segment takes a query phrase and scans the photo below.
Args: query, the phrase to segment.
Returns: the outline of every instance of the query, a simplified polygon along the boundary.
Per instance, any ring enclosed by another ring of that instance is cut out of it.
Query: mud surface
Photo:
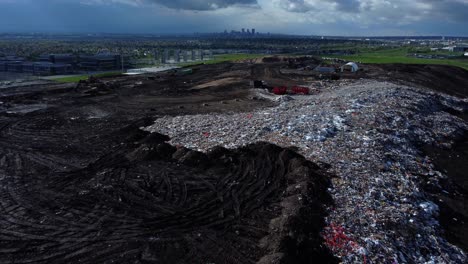
[[[468,87],[467,83],[468,77],[468,71],[461,68],[453,66],[437,65],[387,64],[376,64],[367,66],[366,76],[373,78],[383,79],[404,84],[417,85],[421,87],[428,88],[440,92],[464,98],[468,97]]]
[[[327,193],[328,179],[317,166],[292,151],[268,144],[260,143],[236,150],[216,149],[208,155],[163,143],[169,139],[163,135],[146,133],[139,128],[152,124],[156,116],[177,114],[241,111],[272,105],[269,101],[252,98],[248,79],[192,91],[193,86],[211,82],[220,74],[225,78],[243,69],[242,65],[226,64],[218,66],[207,66],[196,68],[196,74],[189,76],[173,76],[172,72],[143,76],[96,80],[76,85],[49,84],[3,89],[0,95],[0,263],[195,263],[309,263],[313,259],[325,263],[335,261],[325,247],[319,234],[324,226],[324,206],[332,202]]]
[[[442,192],[438,189],[426,188],[429,193],[434,196],[441,210],[440,221],[445,230],[445,235],[450,242],[460,247],[466,252],[468,252],[468,243],[467,239],[468,235],[468,179],[467,175],[468,167],[468,133],[467,132],[455,143],[453,148],[449,149],[442,149],[431,146],[424,146],[423,150],[433,161],[437,169],[445,173],[449,177],[441,183]],[[468,120],[468,114],[460,115],[463,120]]]
[[[56,171],[51,160],[47,163],[19,154],[12,160],[8,159],[4,162],[10,163],[1,180],[2,190],[0,226],[1,246],[0,262],[26,263],[37,262],[56,263],[191,263],[195,260],[205,263],[252,263],[260,260],[264,263],[305,263],[313,259],[329,262],[333,260],[322,247],[319,232],[323,225],[323,205],[330,201],[326,194],[327,180],[324,175],[317,173],[318,167],[292,151],[261,143],[234,151],[218,148],[207,155],[182,148],[178,149],[163,142],[169,138],[161,135],[142,132],[135,125],[122,129],[122,143],[97,160],[82,169]],[[27,173],[25,168],[35,168],[34,172]]]
[[[324,225],[324,207],[332,202],[327,194],[328,178],[318,167],[293,151],[262,143],[235,150],[218,149],[204,154],[164,143],[168,138],[162,135],[143,132],[138,128],[150,125],[157,117],[225,112],[247,112],[277,104],[270,101],[258,98],[252,93],[249,82],[258,79],[265,80],[271,85],[295,85],[314,80],[316,76],[302,76],[282,74],[280,69],[287,66],[283,63],[273,62],[268,64],[228,63],[192,67],[195,74],[180,76],[173,72],[93,80],[78,85],[53,83],[5,88],[0,90],[0,263],[192,263],[196,261],[202,263],[327,263],[336,261],[324,247],[320,235]],[[417,74],[402,70],[389,77],[384,67],[371,71],[343,77],[352,79],[371,78],[411,82],[426,86],[423,70]],[[448,74],[461,74],[465,80],[452,79],[427,87],[459,95],[460,83],[466,83],[466,74],[448,67],[443,70]]]

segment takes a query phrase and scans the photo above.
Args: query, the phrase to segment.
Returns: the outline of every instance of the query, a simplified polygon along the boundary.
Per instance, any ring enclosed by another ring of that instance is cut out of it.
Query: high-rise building
[[[245,28],[242,28],[242,34],[245,34]]]
[[[256,32],[255,28],[252,28],[252,33],[254,36]]]

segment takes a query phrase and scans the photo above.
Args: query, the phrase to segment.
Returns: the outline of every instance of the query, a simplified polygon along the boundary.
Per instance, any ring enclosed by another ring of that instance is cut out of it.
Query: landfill
[[[414,87],[383,81],[363,79],[322,85],[314,95],[261,96],[267,92],[257,91],[259,97],[271,97],[278,102],[277,106],[241,113],[208,114],[158,117],[152,125],[142,129],[167,135],[171,138],[170,144],[206,152],[218,145],[232,149],[258,142],[267,142],[294,149],[311,161],[326,167],[333,176],[332,181],[333,186],[328,190],[334,201],[334,205],[328,207],[327,225],[322,235],[328,248],[344,263],[466,263],[468,257],[461,249],[449,243],[443,236],[443,231],[438,221],[439,207],[422,190],[421,183],[437,187],[445,177],[444,173],[436,170],[431,160],[420,151],[418,146],[428,144],[445,148],[449,147],[468,130],[468,124],[453,113],[466,113],[468,109],[468,100]]]

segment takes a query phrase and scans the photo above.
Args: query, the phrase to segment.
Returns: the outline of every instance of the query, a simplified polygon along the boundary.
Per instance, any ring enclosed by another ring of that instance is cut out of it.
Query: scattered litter
[[[351,83],[326,88],[326,83],[320,84],[320,94],[309,96],[282,96],[278,106],[248,114],[242,113],[181,116],[159,118],[147,130],[166,134],[172,138],[172,144],[179,144],[186,147],[206,151],[218,145],[234,148],[259,141],[269,142],[285,147],[295,146],[301,154],[319,164],[331,164],[330,172],[336,175],[332,180],[334,188],[329,189],[336,206],[329,211],[324,237],[332,251],[345,263],[466,263],[466,256],[463,251],[442,238],[439,224],[436,220],[439,208],[425,196],[420,184],[423,179],[436,183],[444,177],[426,157],[422,157],[416,146],[420,144],[432,144],[436,146],[448,146],[462,132],[468,130],[468,125],[460,119],[444,110],[448,108],[467,112],[468,100],[385,82],[359,80]],[[210,133],[208,138],[203,133]]]

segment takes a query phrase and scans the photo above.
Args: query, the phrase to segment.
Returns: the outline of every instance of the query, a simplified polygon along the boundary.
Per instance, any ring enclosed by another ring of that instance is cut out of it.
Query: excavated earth
[[[274,105],[271,101],[258,99],[250,93],[249,80],[234,78],[245,71],[245,64],[223,64],[215,66],[200,66],[195,68],[196,73],[189,76],[175,76],[173,72],[89,81],[78,84],[49,84],[8,88],[0,90],[0,263],[250,263],[306,263],[314,259],[323,262],[336,262],[323,244],[320,233],[324,225],[324,207],[332,202],[327,192],[329,177],[317,166],[291,150],[264,143],[260,143],[235,150],[217,149],[205,154],[165,143],[170,139],[163,135],[151,134],[140,129],[151,124],[156,116],[247,110]],[[234,81],[211,85],[216,74]],[[200,89],[191,89],[196,86],[204,87]]]
[[[282,148],[266,143],[259,143],[232,150],[217,148],[206,154],[166,143],[170,138],[159,134],[150,134],[140,129],[153,123],[156,117],[246,111],[273,106],[277,103],[257,97],[248,84],[251,80],[262,79],[273,85],[277,84],[296,85],[316,78],[282,74],[280,68],[285,67],[286,63],[274,62],[265,64],[233,63],[194,66],[192,75],[179,76],[173,72],[92,80],[78,84],[49,83],[0,89],[0,263],[289,263],[333,263],[337,262],[326,247],[320,234],[324,227],[325,207],[334,203],[328,193],[330,175],[291,149]],[[370,76],[370,72],[377,72],[376,79],[397,79],[403,81],[419,80],[418,73],[389,73],[385,67],[375,66],[374,70],[344,77],[353,79]],[[455,68],[446,67],[444,71],[451,73]]]

